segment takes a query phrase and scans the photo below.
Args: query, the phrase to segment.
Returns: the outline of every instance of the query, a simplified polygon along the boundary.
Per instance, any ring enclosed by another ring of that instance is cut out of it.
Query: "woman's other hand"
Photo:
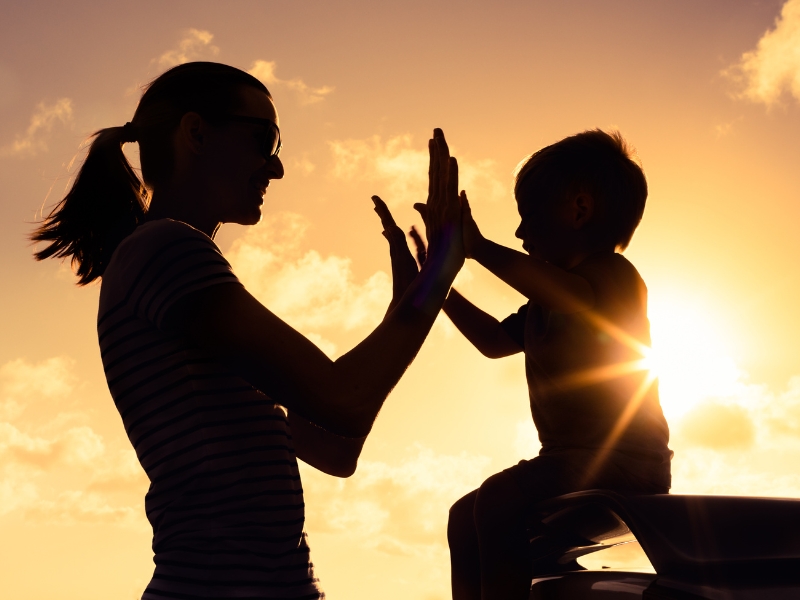
[[[393,297],[386,314],[394,308],[418,273],[418,268],[414,258],[410,251],[403,231],[396,223],[386,203],[379,196],[372,196],[372,200],[375,205],[374,209],[380,218],[383,229],[382,235],[386,238],[389,243],[393,282]]]

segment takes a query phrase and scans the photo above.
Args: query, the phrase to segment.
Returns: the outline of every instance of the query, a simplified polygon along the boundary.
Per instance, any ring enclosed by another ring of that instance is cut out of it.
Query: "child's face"
[[[522,240],[524,250],[532,256],[559,266],[570,258],[574,231],[570,224],[567,203],[559,201],[549,201],[534,193],[530,193],[525,201],[518,201],[518,209],[521,219],[520,224],[515,233],[516,238]]]

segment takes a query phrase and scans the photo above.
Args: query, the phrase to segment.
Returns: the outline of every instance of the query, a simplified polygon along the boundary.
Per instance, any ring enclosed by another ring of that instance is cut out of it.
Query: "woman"
[[[429,144],[431,156],[430,183],[426,214],[429,255],[419,273],[385,204],[374,198],[391,248],[395,294],[385,319],[364,341],[334,362],[253,298],[238,281],[212,239],[221,223],[257,224],[264,195],[271,181],[284,177],[278,116],[269,92],[258,80],[232,67],[213,63],[188,63],[165,72],[146,88],[131,123],[98,131],[73,186],[31,237],[49,244],[36,257],[70,257],[82,285],[102,277],[98,323],[99,342],[108,385],[136,453],[151,482],[144,506],[154,531],[155,573],[142,599],[185,598],[322,598],[305,543],[302,490],[295,456],[329,474],[346,477],[354,472],[360,451],[381,405],[421,346],[463,261],[456,164],[439,129]],[[125,142],[139,142],[143,184],[120,150]]]

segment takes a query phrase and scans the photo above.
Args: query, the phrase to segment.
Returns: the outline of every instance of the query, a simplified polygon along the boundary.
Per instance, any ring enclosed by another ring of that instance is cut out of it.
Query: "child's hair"
[[[590,231],[598,243],[611,244],[620,251],[626,248],[642,218],[648,192],[646,179],[634,151],[617,131],[607,132],[597,129],[576,134],[539,150],[521,163],[516,176],[514,193],[518,203],[540,201],[555,202],[572,193],[585,192],[593,196],[597,218],[593,220]]]
[[[172,137],[186,112],[196,112],[210,120],[235,110],[240,102],[240,90],[246,86],[256,88],[271,97],[266,87],[257,79],[245,72],[224,64],[205,62],[193,62],[177,66],[160,75],[146,87],[133,118],[125,126],[105,128],[95,132],[87,155],[69,191],[30,236],[33,242],[46,242],[47,246],[33,254],[38,261],[51,257],[69,257],[79,279],[78,284],[84,285],[102,276],[116,247],[144,218],[152,188],[169,181],[174,169],[174,162]],[[123,143],[139,142],[142,182],[121,150]]]

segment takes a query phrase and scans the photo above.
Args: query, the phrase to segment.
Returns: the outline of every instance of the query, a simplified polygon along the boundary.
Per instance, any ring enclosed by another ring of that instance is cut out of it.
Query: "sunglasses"
[[[224,115],[222,118],[227,121],[256,124],[263,126],[265,131],[263,139],[259,136],[260,146],[260,151],[264,158],[268,160],[279,155],[282,145],[280,131],[277,125],[272,121],[268,119],[238,115]]]

